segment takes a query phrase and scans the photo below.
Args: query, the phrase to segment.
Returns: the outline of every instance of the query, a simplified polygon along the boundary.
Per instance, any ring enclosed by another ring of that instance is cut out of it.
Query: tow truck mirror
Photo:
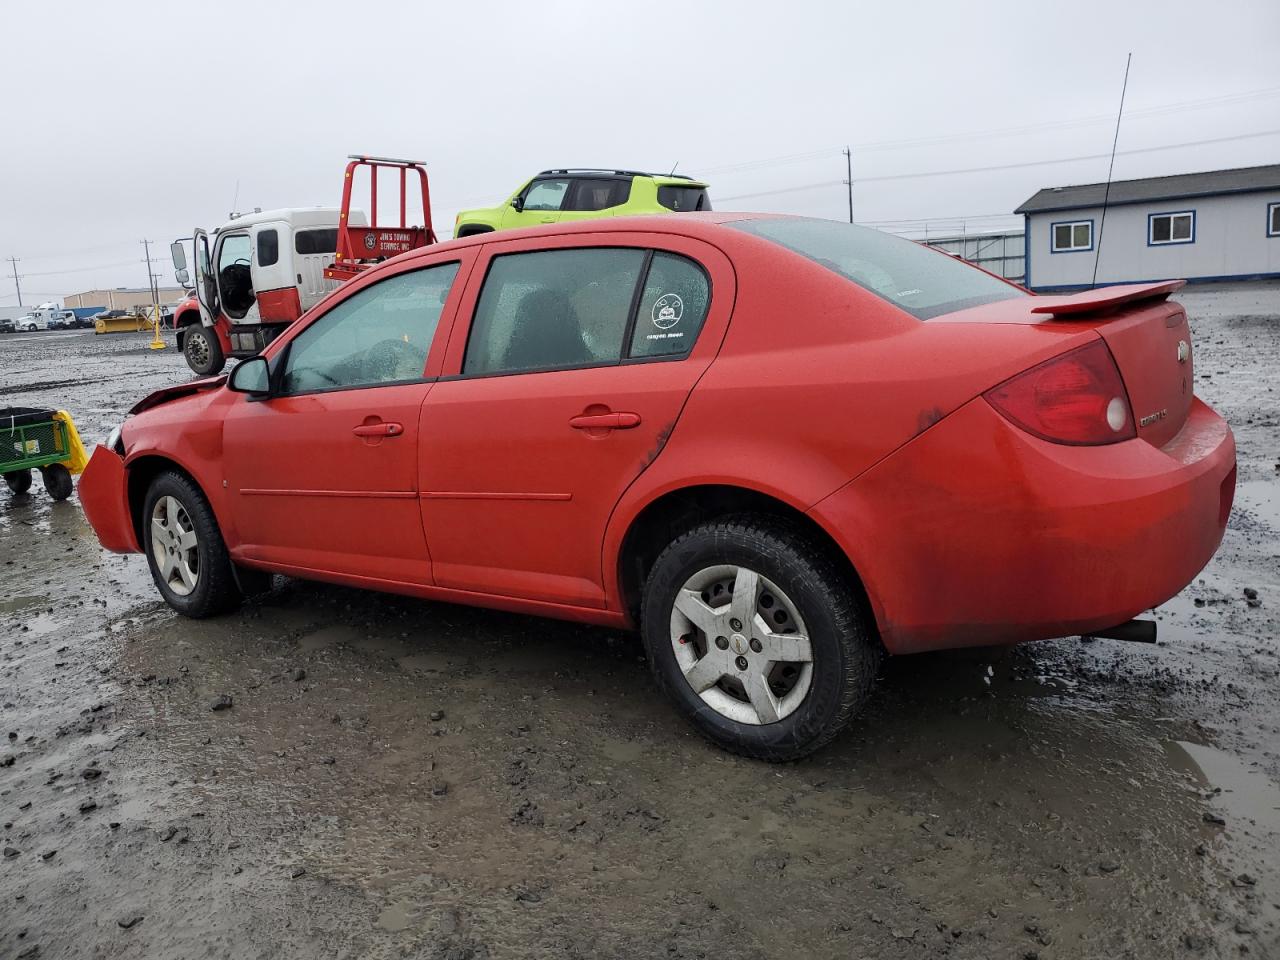
[[[175,270],[185,272],[187,268],[187,264],[184,247],[180,241],[175,241],[170,245],[171,257]]]
[[[228,388],[236,392],[246,393],[250,398],[263,398],[270,395],[270,371],[266,359],[260,356],[255,356],[239,363],[232,372],[228,381]]]
[[[188,270],[184,267],[176,268],[175,277],[179,284],[184,288],[190,288],[190,276]]]

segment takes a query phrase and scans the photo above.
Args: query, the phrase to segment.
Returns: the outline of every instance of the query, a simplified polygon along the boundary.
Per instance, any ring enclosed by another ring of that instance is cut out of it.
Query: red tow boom
[[[345,281],[387,258],[437,242],[431,223],[428,178],[423,162],[357,155],[352,155],[345,171],[335,262],[323,272],[326,279]],[[380,168],[390,168],[399,170],[399,226],[378,226],[378,173]],[[351,200],[356,170],[362,166],[369,168],[370,194],[370,226],[353,226],[350,222]],[[410,226],[407,222],[407,183],[410,170],[417,173],[420,186],[423,221],[422,226]]]

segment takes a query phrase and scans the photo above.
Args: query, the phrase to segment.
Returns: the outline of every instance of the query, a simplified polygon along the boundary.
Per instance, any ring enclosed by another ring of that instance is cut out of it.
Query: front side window
[[[394,276],[371,286],[342,301],[310,325],[290,343],[283,380],[283,392],[287,394],[417,380],[423,378],[428,352],[459,265],[453,262]]]
[[[1027,292],[951,256],[915,242],[864,227],[834,221],[789,217],[728,222],[726,226],[759,236],[820,265],[921,320],[988,303],[1028,296]]]
[[[251,241],[248,233],[223,236],[217,256],[218,271],[217,284],[222,307],[233,318],[242,318],[253,305],[255,298],[252,282],[251,253]]]
[[[617,178],[615,179],[576,179],[564,209],[574,211],[598,211],[621,205],[626,202],[630,195],[631,179]]]
[[[1267,213],[1267,222],[1268,226],[1267,235],[1270,237],[1280,237],[1280,202],[1277,202],[1268,204]]]
[[[705,188],[700,186],[685,186],[666,185],[658,187],[657,198],[660,205],[676,212],[710,211],[712,209],[709,197]]]
[[[653,256],[639,303],[628,356],[633,358],[676,355],[687,353],[699,333],[709,307],[710,289],[706,274],[693,262],[681,256],[657,251]]]
[[[1149,215],[1149,245],[1155,245],[1190,243],[1194,242],[1194,211],[1156,214]]]
[[[1092,235],[1093,221],[1078,221],[1076,222],[1059,222],[1051,225],[1051,250],[1055,253],[1084,251],[1093,250],[1093,239]]]
[[[257,249],[258,265],[264,267],[273,265],[278,262],[279,250],[279,244],[278,233],[276,229],[261,230],[257,236]]]
[[[495,256],[478,299],[462,373],[472,375],[568,368],[619,362],[635,292],[646,258],[644,250],[620,248],[591,248],[541,251]]]
[[[527,189],[522,207],[523,211],[556,211],[560,210],[568,189],[569,179],[537,180]]]

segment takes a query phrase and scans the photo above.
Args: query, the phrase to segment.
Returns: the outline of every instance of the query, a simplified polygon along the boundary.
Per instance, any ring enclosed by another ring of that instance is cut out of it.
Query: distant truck
[[[192,371],[205,376],[220,373],[229,357],[243,358],[255,355],[291,323],[344,282],[384,259],[434,242],[426,169],[421,162],[355,155],[346,168],[341,206],[260,211],[236,217],[211,232],[198,228],[192,232],[193,259],[189,267],[183,240],[170,245],[177,280],[193,294],[177,306],[172,319],[179,347]],[[399,224],[394,226],[378,226],[377,175],[380,169],[399,175]],[[362,213],[351,209],[353,180],[359,168],[368,168],[373,216],[371,225]],[[412,226],[407,223],[406,186],[411,176],[418,183],[422,206],[422,226]]]

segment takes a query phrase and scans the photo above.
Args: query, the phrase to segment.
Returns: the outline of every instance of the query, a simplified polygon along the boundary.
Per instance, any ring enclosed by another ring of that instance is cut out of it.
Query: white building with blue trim
[[[1067,290],[1092,286],[1095,271],[1098,285],[1176,279],[1204,281],[1280,278],[1280,164],[1113,182],[1108,195],[1106,183],[1043,188],[1014,211],[1024,216],[1026,253],[1027,285],[1034,290]]]

